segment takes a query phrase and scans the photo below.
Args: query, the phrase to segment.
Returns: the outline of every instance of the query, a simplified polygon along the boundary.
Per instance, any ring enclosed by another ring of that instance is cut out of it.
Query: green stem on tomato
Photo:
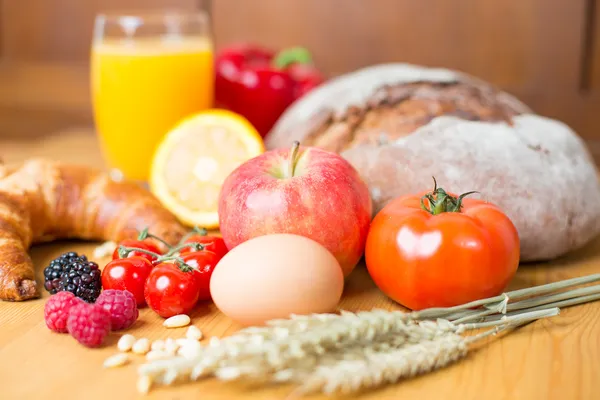
[[[119,246],[119,257],[125,258],[133,251],[137,251],[141,253],[147,254],[155,258],[154,263],[158,264],[169,261],[175,261],[180,270],[184,272],[189,272],[194,270],[195,268],[186,263],[181,257],[170,254],[169,253],[162,255],[149,250],[141,249],[134,247]],[[203,246],[198,243],[194,243],[194,245]]]
[[[161,255],[148,250],[131,247],[119,246],[119,256],[122,258],[126,258],[129,253],[133,251],[136,251],[153,256],[155,258],[154,262],[158,264],[169,261],[175,261],[180,270],[184,272],[190,272],[196,269],[195,268],[186,263],[181,257],[170,254]],[[194,243],[194,245],[203,246],[197,243]]]
[[[148,228],[146,228],[141,231],[140,232],[138,236],[138,240],[142,241],[148,238],[151,238],[158,241],[164,245],[169,249],[173,248],[170,244],[161,238],[157,236],[150,233]]]
[[[181,238],[178,244],[178,246],[184,244],[185,241],[191,237],[197,235],[201,236],[205,236],[209,233],[208,232],[205,228],[198,228],[196,225],[193,229]]]
[[[425,211],[433,215],[437,215],[446,212],[461,212],[462,208],[462,202],[465,197],[471,194],[478,193],[477,191],[472,191],[464,193],[457,197],[455,197],[449,194],[443,189],[437,187],[437,183],[435,177],[433,177],[434,183],[434,187],[433,191],[424,195],[421,199],[421,208]],[[425,204],[425,199],[428,200],[428,205]]]
[[[191,272],[195,270],[195,268],[186,263],[185,262],[181,257],[177,256],[171,256],[167,257],[166,256],[162,257],[158,260],[157,261],[161,263],[170,261],[174,261],[178,268],[183,272]]]
[[[171,256],[185,248],[191,248],[195,251],[201,251],[205,249],[205,246],[199,243],[191,242],[193,243],[186,243],[176,246],[172,247],[164,256]]]
[[[121,245],[119,245],[118,249],[118,253],[120,258],[126,258],[130,252],[135,251],[146,254],[150,255],[158,259],[162,256],[161,255],[157,253],[147,250],[139,248],[133,247],[129,247]]]

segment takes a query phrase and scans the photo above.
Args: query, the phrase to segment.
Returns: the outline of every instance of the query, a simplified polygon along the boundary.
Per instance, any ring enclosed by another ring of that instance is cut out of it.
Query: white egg
[[[291,234],[273,234],[254,238],[245,242],[230,250],[216,266],[211,278],[210,285],[211,296],[216,306],[225,314],[234,320],[244,325],[259,325],[270,319],[286,318],[293,314],[302,314],[334,312],[343,292],[344,280],[342,269],[333,255],[324,247],[318,243],[305,237]]]

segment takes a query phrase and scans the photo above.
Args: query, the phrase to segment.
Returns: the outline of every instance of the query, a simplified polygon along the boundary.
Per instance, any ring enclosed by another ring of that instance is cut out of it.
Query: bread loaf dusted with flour
[[[310,93],[291,106],[280,119],[267,138],[267,148],[289,146],[294,140],[338,152],[352,163],[369,185],[376,212],[396,196],[423,190],[431,185],[431,175],[435,176],[440,185],[455,192],[479,191],[484,198],[502,207],[518,228],[521,241],[521,259],[527,261],[551,259],[582,246],[600,233],[600,186],[593,161],[581,139],[564,123],[536,115],[524,104],[514,97],[480,80],[465,74],[443,69],[433,69],[404,64],[385,64],[364,69],[335,79]]]

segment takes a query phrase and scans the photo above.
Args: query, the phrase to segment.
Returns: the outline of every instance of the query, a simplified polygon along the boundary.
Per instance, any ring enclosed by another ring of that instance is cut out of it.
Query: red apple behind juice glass
[[[355,169],[347,161],[337,154],[313,147],[300,147],[296,141],[291,149],[278,149],[267,152],[242,164],[227,177],[221,189],[218,209],[221,234],[229,250],[245,241],[258,236],[276,233],[287,233],[305,236],[323,245],[334,255],[347,277],[363,255],[372,212],[372,204],[368,189]]]

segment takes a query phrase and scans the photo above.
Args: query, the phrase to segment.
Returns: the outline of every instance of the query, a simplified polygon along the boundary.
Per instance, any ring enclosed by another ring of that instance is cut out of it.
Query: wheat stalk
[[[441,368],[465,356],[468,348],[466,341],[460,334],[447,333],[435,340],[427,340],[391,351],[366,351],[363,359],[349,360],[342,360],[331,366],[318,366],[314,372],[308,376],[295,393],[304,394],[321,391],[327,394],[336,392],[347,393],[395,382],[401,379],[424,373]],[[301,381],[298,376],[296,380]]]
[[[351,359],[359,359],[368,353],[379,354],[395,348],[409,347],[435,340],[450,335],[458,335],[467,330],[496,326],[508,326],[520,321],[526,321],[558,314],[558,309],[534,312],[507,318],[503,320],[459,325],[444,320],[415,322],[410,320],[402,325],[404,330],[398,329],[392,333],[365,338],[324,348],[319,352],[303,352],[300,344],[294,344],[297,336],[306,337],[307,332],[300,332],[290,336],[286,335],[273,342],[263,342],[248,334],[221,340],[216,340],[210,345],[204,348],[199,357],[191,360],[180,357],[164,360],[158,360],[142,365],[138,370],[141,379],[149,379],[158,384],[168,385],[177,380],[189,379],[194,380],[211,375],[223,380],[251,379],[255,381],[297,381],[310,370],[323,367],[329,364],[343,363]],[[314,338],[303,342],[313,345],[319,342],[318,335],[313,332]],[[360,313],[364,315],[371,317],[371,313]],[[356,319],[361,320],[361,316],[357,314]],[[357,335],[347,335],[356,339]],[[240,340],[246,336],[247,342]],[[230,344],[228,339],[234,339]]]
[[[449,351],[453,339],[462,338],[465,346],[482,335],[463,339],[460,334],[467,330],[488,327],[496,327],[484,335],[493,334],[500,327],[509,328],[535,319],[557,314],[558,309],[552,308],[579,304],[600,298],[600,285],[553,294],[547,293],[600,280],[600,274],[587,276],[516,291],[450,308],[437,308],[414,312],[376,310],[353,313],[343,311],[339,314],[320,314],[305,316],[293,316],[289,319],[269,321],[265,327],[247,328],[225,339],[212,338],[210,344],[201,349],[199,357],[192,359],[179,357],[151,362],[141,365],[138,371],[142,388],[148,391],[151,383],[168,385],[177,380],[194,380],[212,375],[223,380],[252,379],[257,381],[301,382],[313,388],[321,377],[309,375],[309,371],[317,371],[321,374],[333,374],[336,368],[347,368],[358,363],[363,363],[365,378],[361,380],[366,387],[413,375],[401,367],[403,361],[385,356],[391,354],[399,355],[416,351],[429,355],[426,361],[409,361],[415,371],[428,371],[445,365],[462,352],[455,350],[452,357],[443,352]],[[357,383],[331,383],[321,387],[326,391],[335,390],[330,388],[355,388]],[[438,353],[429,353],[424,349],[434,346],[433,342],[440,344]],[[386,365],[396,367],[382,372],[376,368]],[[437,321],[421,321],[437,317]]]
[[[395,343],[414,343],[436,337],[447,331],[457,329],[453,324],[428,322],[419,324],[406,318],[404,313],[376,310],[354,314],[345,312],[341,318],[331,319],[329,323],[315,325],[310,323],[301,328],[297,326],[286,328],[275,326],[266,328],[248,329],[225,339],[213,339],[211,343],[203,348],[199,356],[193,359],[178,358],[166,360],[160,360],[142,365],[138,371],[143,375],[149,375],[160,382],[165,380],[165,374],[171,380],[169,371],[177,370],[177,378],[187,374],[192,381],[213,374],[225,379],[236,379],[242,376],[252,376],[256,377],[286,368],[297,359],[309,362],[318,356],[335,349],[345,348],[351,345],[380,342],[380,338],[393,337]]]
[[[345,394],[397,382],[401,380],[442,368],[466,356],[471,343],[476,342],[490,335],[494,335],[503,330],[513,328],[537,319],[558,315],[558,309],[531,312],[512,317],[508,317],[501,321],[492,321],[479,324],[457,325],[456,332],[484,327],[494,328],[475,336],[464,337],[457,333],[448,331],[436,338],[426,340],[395,349],[383,351],[377,348],[368,347],[363,350],[362,357],[350,360],[342,359],[330,365],[319,365],[311,374],[304,371],[292,371],[287,379],[301,384],[290,397],[321,391],[326,394],[338,392]]]

